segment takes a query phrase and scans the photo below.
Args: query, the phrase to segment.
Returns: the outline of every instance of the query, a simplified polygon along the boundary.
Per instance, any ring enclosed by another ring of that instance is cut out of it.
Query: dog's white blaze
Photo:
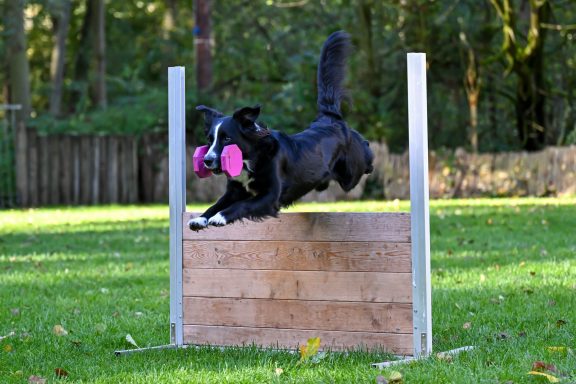
[[[215,129],[214,140],[207,153],[206,156],[211,155],[212,155],[213,152],[218,140],[218,135],[219,129],[223,122],[221,120],[215,127]]]
[[[189,226],[192,224],[194,224],[199,227],[205,227],[207,226],[207,222],[208,220],[204,217],[199,217],[189,220],[188,225]]]
[[[226,225],[227,223],[227,221],[225,217],[219,212],[208,220],[208,224],[213,225]]]

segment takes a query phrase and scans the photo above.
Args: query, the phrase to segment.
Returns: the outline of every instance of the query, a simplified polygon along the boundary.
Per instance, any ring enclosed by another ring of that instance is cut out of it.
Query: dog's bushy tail
[[[338,31],[331,34],[324,44],[321,53],[317,76],[318,90],[318,107],[320,113],[342,118],[340,107],[342,100],[346,98],[346,93],[343,87],[343,83],[346,71],[346,60],[351,48],[350,35],[343,31]]]

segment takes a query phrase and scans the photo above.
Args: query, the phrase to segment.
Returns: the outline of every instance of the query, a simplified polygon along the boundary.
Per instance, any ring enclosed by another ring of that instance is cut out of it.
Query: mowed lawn
[[[527,374],[536,361],[550,364],[548,373],[567,383],[576,381],[576,199],[481,199],[431,202],[431,222],[434,349],[440,351],[473,344],[476,349],[448,360],[436,357],[382,371],[371,367],[370,363],[386,360],[389,356],[383,353],[330,353],[316,364],[298,364],[298,354],[249,348],[218,349],[205,347],[196,349],[156,351],[115,358],[113,350],[133,347],[125,340],[128,333],[140,347],[166,344],[169,340],[168,208],[163,206],[56,208],[0,212],[0,338],[0,383],[26,383],[32,375],[53,382],[144,383],[272,383],[276,382],[313,383],[376,383],[378,374],[389,378],[393,370],[399,372],[407,383],[526,383],[548,382],[546,378]],[[293,210],[338,211],[408,211],[407,203],[358,202],[354,203],[300,205]]]

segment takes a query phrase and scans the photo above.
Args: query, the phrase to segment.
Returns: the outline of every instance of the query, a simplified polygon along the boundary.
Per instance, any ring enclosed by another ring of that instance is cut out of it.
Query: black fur
[[[350,50],[350,36],[341,30],[330,35],[322,49],[318,70],[318,116],[305,131],[292,135],[269,129],[262,123],[257,121],[260,113],[260,105],[238,109],[232,116],[225,116],[216,110],[198,105],[197,110],[204,112],[206,133],[211,147],[205,158],[205,165],[220,174],[220,154],[225,145],[237,144],[243,153],[245,164],[243,172],[248,180],[243,182],[232,178],[228,180],[226,193],[211,207],[198,218],[189,221],[190,229],[199,230],[209,225],[224,225],[242,219],[260,220],[277,214],[281,208],[291,204],[312,190],[325,190],[333,179],[345,190],[349,191],[356,186],[362,176],[372,172],[373,155],[366,140],[357,132],[348,127],[342,116],[340,105],[346,96],[343,86],[346,69],[346,58]]]

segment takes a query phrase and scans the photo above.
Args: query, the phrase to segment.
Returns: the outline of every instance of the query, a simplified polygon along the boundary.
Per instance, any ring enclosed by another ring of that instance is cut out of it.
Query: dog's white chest
[[[232,178],[233,180],[241,183],[245,189],[253,195],[256,195],[256,191],[252,190],[249,185],[253,180],[252,176],[250,178],[249,172],[244,169],[239,176]]]

